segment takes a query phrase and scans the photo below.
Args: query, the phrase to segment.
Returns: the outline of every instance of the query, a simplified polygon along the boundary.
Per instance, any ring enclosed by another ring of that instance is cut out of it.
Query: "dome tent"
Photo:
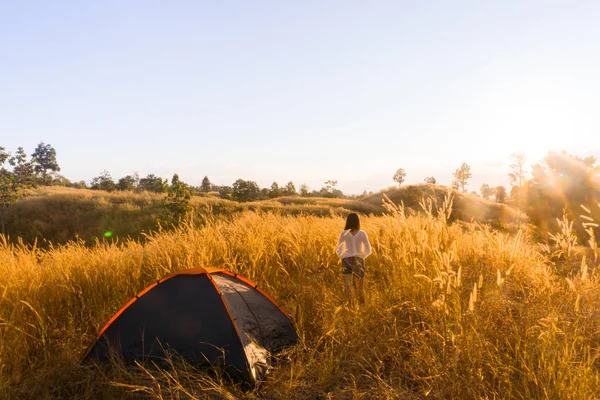
[[[223,367],[231,377],[249,382],[261,380],[269,366],[270,356],[297,342],[298,336],[285,310],[255,284],[239,275],[221,269],[209,268],[195,268],[177,272],[154,283],[132,298],[102,329],[96,342],[91,345],[82,361],[104,361],[116,356],[128,362],[139,361],[163,361],[166,354],[174,354],[193,365],[212,365]]]

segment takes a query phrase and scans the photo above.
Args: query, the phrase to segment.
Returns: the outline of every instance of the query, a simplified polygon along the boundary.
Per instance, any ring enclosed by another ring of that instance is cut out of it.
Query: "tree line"
[[[568,235],[572,234],[583,240],[598,241],[600,234],[598,225],[600,220],[600,166],[594,156],[581,157],[565,152],[551,151],[528,170],[524,154],[511,154],[510,159],[509,172],[510,192],[503,186],[492,187],[484,182],[478,193],[472,190],[471,195],[478,195],[487,199],[494,197],[496,202],[507,203],[527,215],[529,221],[539,228],[539,232],[547,239],[552,237],[554,241],[573,239]],[[454,171],[453,188],[467,193],[468,180],[472,177],[470,164],[464,163]],[[392,177],[401,186],[407,176],[403,168],[399,168]],[[429,184],[437,184],[435,177],[426,177],[425,182]],[[550,235],[551,230],[556,232],[558,228],[563,229],[562,236]],[[575,223],[571,233],[567,220]]]
[[[41,142],[35,149],[29,158],[22,147],[18,148],[14,155],[8,152],[4,147],[0,146],[0,202],[1,224],[2,233],[5,234],[5,209],[16,202],[18,199],[24,195],[27,188],[38,185],[48,185],[53,183],[55,179],[55,175],[60,169],[56,159],[56,151],[51,145]],[[13,168],[10,169],[5,167],[6,162]]]
[[[595,241],[599,237],[598,223],[600,219],[600,168],[595,157],[580,157],[563,152],[550,152],[542,161],[533,165],[530,173],[520,169],[518,163],[514,169],[514,185],[510,195],[514,198],[515,206],[526,213],[530,221],[540,227],[543,234],[547,235],[549,231],[554,231],[557,226],[558,221],[565,217],[576,223],[573,229],[580,239],[586,238]]]
[[[41,142],[29,156],[21,146],[13,155],[5,147],[0,147],[0,205],[2,233],[6,234],[5,223],[5,210],[26,194],[28,189],[38,186],[62,186],[82,189],[101,190],[109,192],[118,191],[150,192],[166,194],[163,204],[169,213],[176,217],[181,217],[191,210],[190,201],[191,195],[213,196],[243,202],[271,199],[286,196],[341,198],[355,198],[359,196],[345,196],[343,192],[337,188],[337,180],[327,180],[320,190],[312,190],[304,183],[297,189],[293,181],[281,186],[275,181],[268,188],[260,188],[256,181],[238,179],[231,185],[214,185],[206,175],[199,186],[194,186],[181,181],[178,174],[174,174],[170,181],[151,173],[142,178],[136,173],[124,176],[115,181],[109,172],[105,170],[91,180],[89,185],[84,181],[73,182],[58,173],[60,169],[57,159],[57,152],[51,145]]]
[[[337,181],[328,180],[320,190],[312,190],[304,183],[297,189],[293,181],[281,186],[277,182],[273,182],[270,187],[261,188],[255,181],[238,179],[231,185],[216,185],[211,182],[208,176],[204,176],[200,186],[195,186],[180,182],[195,195],[213,196],[243,202],[270,199],[289,196],[341,198],[349,197],[336,187]],[[128,191],[141,192],[145,191],[157,193],[168,193],[170,185],[169,181],[153,174],[148,175],[142,178],[136,173],[120,178],[115,182],[109,172],[105,170],[99,175],[93,178],[89,187],[84,182],[66,183],[65,187],[88,188],[93,190],[116,191]]]
[[[89,186],[84,180],[73,182],[59,174],[60,169],[56,157],[56,151],[50,144],[40,143],[29,158],[23,148],[19,147],[16,153],[12,156],[4,147],[0,147],[0,170],[5,180],[10,180],[13,189],[31,187],[42,185],[47,186],[62,186],[94,190],[115,191],[126,191],[166,193],[170,185],[168,180],[151,173],[141,178],[137,172],[115,180],[107,170],[102,171],[98,176],[92,178]],[[231,185],[217,185],[212,183],[206,175],[199,186],[184,184],[195,194],[209,194],[240,201],[249,201],[295,195],[306,196],[335,197],[340,198],[345,197],[344,193],[336,187],[338,181],[330,180],[326,181],[321,189],[311,191],[307,185],[303,184],[297,189],[293,181],[281,186],[277,182],[273,182],[269,188],[260,188],[255,181],[238,179]],[[11,171],[5,164],[8,160],[9,165],[13,167]]]
[[[298,187],[292,181],[280,186],[276,181],[270,187],[262,188],[254,181],[238,179],[231,185],[214,185],[206,175],[199,186],[193,186],[181,181],[177,173],[173,175],[171,182],[153,174],[141,177],[136,173],[122,177],[115,181],[107,170],[92,179],[89,185],[84,181],[72,182],[58,173],[60,169],[56,151],[51,145],[42,142],[38,144],[29,157],[21,146],[13,155],[0,145],[0,207],[3,233],[5,233],[4,220],[5,209],[25,195],[29,187],[53,185],[109,191],[145,191],[166,194],[164,204],[168,211],[175,215],[183,215],[190,208],[189,201],[192,195],[213,196],[243,202],[271,199],[286,196],[341,198],[359,198],[371,194],[365,191],[362,195],[348,196],[338,189],[336,180],[327,180],[319,190],[311,190],[305,183]],[[580,157],[563,152],[549,152],[547,156],[538,162],[528,171],[525,166],[526,158],[521,154],[512,154],[509,168],[510,194],[504,186],[491,187],[484,183],[478,192],[470,191],[475,195],[501,203],[508,203],[526,214],[532,222],[546,232],[555,225],[555,221],[564,215],[578,222],[576,229],[580,235],[598,235],[594,220],[600,220],[600,210],[598,204],[600,197],[600,168],[595,157]],[[466,193],[469,181],[472,177],[471,166],[463,162],[453,175],[452,188]],[[398,168],[392,179],[401,186],[407,175],[404,169]],[[438,184],[434,176],[424,178],[426,184]]]
[[[472,178],[471,167],[468,163],[463,162],[460,167],[456,169],[453,175],[454,178],[450,186],[455,190],[462,190],[463,194],[467,192],[466,188],[468,184],[469,179]],[[505,187],[501,185],[495,187],[491,187],[487,184],[483,184],[480,189],[480,192],[473,191],[469,194],[480,196],[488,200],[494,196],[497,203],[505,203],[507,198],[507,192]],[[401,186],[405,181],[407,174],[403,168],[399,168],[391,178]],[[423,179],[426,184],[434,185],[438,183],[434,176],[429,176]]]

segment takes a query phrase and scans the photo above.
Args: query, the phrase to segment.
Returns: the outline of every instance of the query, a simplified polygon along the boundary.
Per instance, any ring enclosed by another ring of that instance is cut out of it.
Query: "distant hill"
[[[56,243],[62,243],[79,238],[91,242],[97,238],[102,239],[105,234],[123,238],[130,236],[136,239],[144,231],[157,229],[157,220],[164,212],[161,206],[162,196],[150,193],[112,192],[97,191],[60,187],[42,187],[34,190],[26,197],[6,210],[6,223],[9,236],[13,238],[20,237],[28,244],[36,240],[41,244],[46,240]]]
[[[487,200],[477,196],[462,193],[455,190],[451,190],[453,197],[453,210],[449,221],[454,221],[459,220],[467,222],[474,222],[491,224],[496,227],[504,227],[518,221],[518,213],[512,208],[506,205]],[[437,185],[420,184],[418,185],[411,185],[399,188],[391,188],[372,195],[360,201],[364,203],[374,205],[382,205],[385,194],[393,203],[398,204],[402,203],[414,213],[421,210],[420,202],[424,198],[432,198],[439,206],[443,203],[445,198],[448,194],[448,187]],[[434,206],[434,212],[438,208]]]
[[[26,243],[50,241],[54,243],[62,243],[79,238],[89,243],[107,238],[143,238],[143,233],[158,229],[160,219],[163,226],[168,225],[167,218],[162,202],[164,195],[152,193],[109,192],[59,187],[42,187],[35,190],[7,210],[6,219],[9,236],[14,238],[19,237]],[[353,211],[362,214],[380,215],[386,212],[383,203],[384,194],[395,204],[403,203],[412,214],[420,211],[419,203],[424,196],[435,198],[438,204],[442,204],[448,189],[442,186],[415,185],[384,191],[360,200],[304,197],[295,196],[243,203],[212,197],[193,196],[192,203],[198,220],[207,215],[232,215],[245,211],[270,212],[283,215],[307,214],[320,216],[343,215]],[[517,219],[517,215],[510,207],[454,191],[454,207],[450,220],[473,221],[490,224],[496,227],[504,227]]]
[[[70,240],[82,239],[89,243],[97,239],[102,240],[106,237],[141,239],[144,233],[158,229],[160,220],[163,226],[168,225],[166,212],[161,203],[165,195],[146,192],[139,193],[123,191],[108,192],[96,190],[70,188],[53,186],[34,189],[28,195],[6,210],[6,225],[9,236],[15,240],[18,236],[26,243],[50,241],[54,243],[64,243]],[[380,207],[344,199],[287,197],[253,202],[241,203],[212,196],[206,197],[194,196],[191,201],[198,219],[208,214],[215,215],[232,215],[245,211],[271,212],[284,215],[308,214],[322,216],[330,216],[334,214],[345,214],[352,211],[367,214],[379,214],[384,210]]]

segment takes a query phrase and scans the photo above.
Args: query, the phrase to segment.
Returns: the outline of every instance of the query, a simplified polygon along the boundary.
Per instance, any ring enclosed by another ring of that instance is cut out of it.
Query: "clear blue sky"
[[[199,184],[205,174],[216,184],[230,184],[238,178],[255,180],[262,186],[290,181],[319,189],[324,181],[333,178],[344,192],[355,193],[394,185],[391,177],[398,167],[406,168],[408,183],[422,182],[429,175],[448,185],[453,171],[464,161],[472,165],[473,179],[469,189],[478,190],[481,183],[507,184],[508,155],[522,151],[535,162],[550,149],[565,149],[579,155],[600,155],[600,1],[188,1],[20,1],[0,0],[0,145],[13,150],[22,145],[29,154],[41,140],[56,147],[63,175],[72,180],[89,180],[106,168],[115,179],[133,172],[171,177],[176,171],[188,183]]]

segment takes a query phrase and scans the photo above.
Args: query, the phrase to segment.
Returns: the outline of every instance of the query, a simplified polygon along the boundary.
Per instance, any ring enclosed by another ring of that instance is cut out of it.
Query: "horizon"
[[[61,169],[59,172],[49,172],[57,176],[62,176],[72,183],[77,183],[83,181],[89,187],[94,179],[107,171],[116,184],[120,178],[137,174],[139,179],[152,175],[171,181],[173,176],[168,176],[151,173],[147,174],[142,174],[137,171],[121,176],[115,176],[105,169],[93,177],[78,180],[70,179],[62,173],[62,167],[60,167],[60,156],[57,156],[58,165]],[[479,174],[474,174],[467,180],[465,193],[470,193],[475,192],[479,197],[481,187],[484,183],[489,185],[492,188],[502,186],[509,190],[511,186],[508,179],[498,184],[488,182]],[[404,180],[401,185],[391,179],[392,184],[369,190],[365,189],[361,191],[351,193],[343,190],[344,196],[351,196],[360,195],[366,193],[372,194],[395,188],[402,186],[421,185],[428,185],[425,180],[417,181],[409,179],[406,175]],[[328,183],[315,181],[313,186],[308,185],[306,181],[301,182],[287,181],[283,181],[279,182],[266,180],[258,181],[252,179],[236,178],[248,181],[254,181],[261,188],[269,188],[272,183],[277,183],[282,189],[288,182],[292,182],[298,191],[301,185],[306,184],[311,192],[320,190]],[[453,184],[455,180],[454,175],[447,170],[441,176],[448,179],[442,180],[438,179],[438,176],[433,176],[436,180],[435,185],[449,187]],[[525,179],[529,179],[532,167],[536,163],[544,163],[546,155],[543,158],[534,162],[525,163],[523,171]],[[490,168],[506,169],[506,177],[511,172],[507,161],[504,165],[498,164],[486,164]],[[200,187],[203,177],[196,183],[191,183],[182,178],[179,173],[175,171],[181,181],[193,187]],[[227,186],[231,187],[235,181],[229,182],[215,182],[207,176],[212,185],[221,186]],[[546,156],[553,152],[570,154],[564,150],[549,150]],[[473,185],[469,181],[474,178],[477,183],[478,179],[482,181],[481,185],[477,184]],[[588,154],[571,154],[573,156],[583,159]],[[10,156],[15,154],[14,149],[5,149]],[[30,158],[32,153],[24,149]],[[39,144],[51,145],[50,143],[40,142]],[[519,156],[520,154],[514,153],[510,156]],[[433,175],[427,175],[426,178],[431,177]],[[335,187],[341,190],[339,186]]]
[[[29,155],[40,141],[54,146],[62,174],[71,181],[89,181],[106,169],[114,180],[137,171],[142,177],[152,173],[168,179],[176,172],[184,182],[198,186],[205,175],[217,185],[231,185],[236,179],[253,180],[263,187],[290,182],[317,190],[328,180],[336,180],[344,194],[358,194],[397,186],[391,178],[398,167],[406,170],[406,185],[421,183],[426,176],[434,176],[440,184],[449,185],[454,171],[465,161],[473,173],[467,191],[478,191],[482,183],[507,186],[511,153],[525,153],[528,167],[552,150],[600,158],[600,143],[590,141],[600,128],[594,107],[600,91],[600,53],[598,53],[600,4],[532,1],[485,4],[470,2],[415,4],[349,2],[286,4],[267,2],[249,5],[241,2],[223,3],[136,4],[111,1],[101,3],[39,4],[4,4],[0,10],[0,50],[5,56],[0,73],[0,145],[13,152],[21,145]]]

